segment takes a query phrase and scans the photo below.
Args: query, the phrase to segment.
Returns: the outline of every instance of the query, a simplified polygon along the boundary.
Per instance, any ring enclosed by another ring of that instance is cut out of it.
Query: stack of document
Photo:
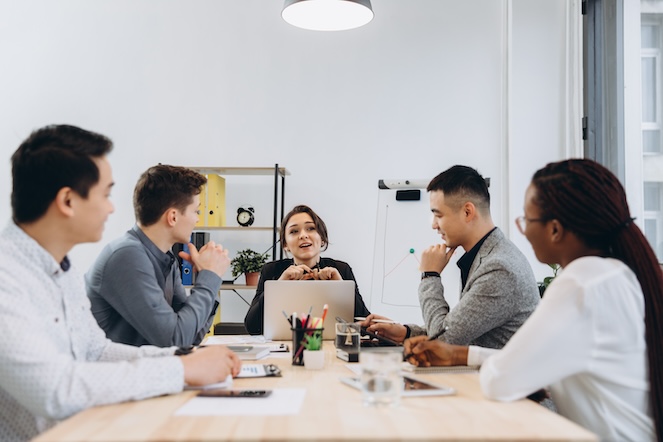
[[[260,335],[214,335],[206,338],[203,343],[205,345],[224,345],[239,344],[254,345],[267,344],[271,342],[266,340],[264,336]]]
[[[269,347],[265,346],[241,345],[228,345],[228,349],[229,349],[236,353],[240,360],[255,360],[260,359],[269,355],[270,351]]]
[[[225,345],[237,353],[241,360],[255,360],[267,356],[271,352],[278,352],[282,353],[290,351],[288,345],[283,343],[277,343],[267,340],[261,335],[216,335],[208,337],[204,340],[203,345]],[[266,349],[266,353],[262,350]]]

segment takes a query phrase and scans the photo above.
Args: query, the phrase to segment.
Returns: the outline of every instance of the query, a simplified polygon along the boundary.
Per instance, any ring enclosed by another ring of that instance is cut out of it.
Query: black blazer
[[[294,263],[293,259],[284,259],[267,263],[263,266],[257,288],[256,294],[246,315],[244,322],[247,331],[251,334],[262,334],[263,330],[264,306],[264,284],[266,280],[278,280],[284,271]],[[354,316],[368,316],[370,313],[365,304],[359,292],[354,275],[350,266],[346,263],[342,261],[338,261],[328,258],[321,258],[319,268],[333,267],[338,270],[343,280],[351,280],[355,281],[355,305]]]

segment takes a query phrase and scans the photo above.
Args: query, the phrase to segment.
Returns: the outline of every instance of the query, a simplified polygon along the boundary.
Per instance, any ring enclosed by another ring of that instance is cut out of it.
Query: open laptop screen
[[[271,280],[265,281],[264,290],[264,306],[263,333],[265,338],[275,340],[292,340],[292,335],[289,322],[283,317],[283,310],[288,316],[295,312],[306,315],[312,306],[312,317],[320,317],[325,303],[329,308],[324,326],[323,339],[332,340],[335,336],[334,317],[350,318],[354,317],[355,282],[350,280],[330,281],[309,280],[301,281],[288,281]]]

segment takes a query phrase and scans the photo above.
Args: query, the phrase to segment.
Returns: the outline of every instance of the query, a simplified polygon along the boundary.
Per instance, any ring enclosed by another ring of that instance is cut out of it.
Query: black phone
[[[402,344],[380,335],[378,335],[372,332],[368,331],[365,327],[361,327],[361,334],[364,336],[368,336],[379,341],[379,346],[402,346]]]
[[[268,397],[273,392],[270,390],[238,390],[218,389],[213,390],[202,390],[197,396],[204,397],[226,397],[249,398],[261,398]]]

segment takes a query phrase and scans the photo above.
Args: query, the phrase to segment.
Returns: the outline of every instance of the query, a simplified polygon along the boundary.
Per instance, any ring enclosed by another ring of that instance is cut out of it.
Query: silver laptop
[[[296,311],[298,315],[307,314],[312,306],[312,317],[322,317],[324,303],[328,305],[328,312],[324,324],[323,339],[332,341],[335,337],[335,318],[338,316],[352,322],[354,316],[355,282],[350,280],[322,281],[315,280],[297,281],[288,281],[270,280],[265,282],[264,289],[264,309],[263,334],[267,339],[278,340],[292,340],[292,333],[289,322],[285,319],[283,312],[290,316]]]

